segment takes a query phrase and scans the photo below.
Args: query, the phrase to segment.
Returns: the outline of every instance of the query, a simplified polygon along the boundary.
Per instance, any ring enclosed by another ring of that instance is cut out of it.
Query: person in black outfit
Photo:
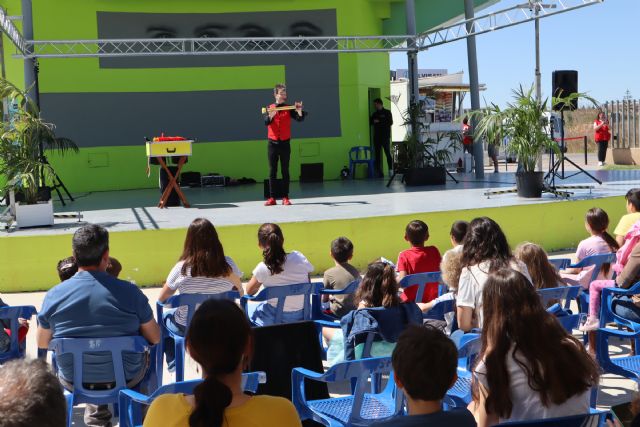
[[[277,177],[277,170],[278,160],[280,161],[282,174],[283,188],[284,193],[282,203],[284,205],[291,205],[288,195],[290,178],[289,171],[289,165],[291,150],[290,144],[291,130],[291,120],[302,122],[306,114],[302,109],[303,107],[302,102],[295,102],[295,109],[280,111],[269,111],[264,114],[265,125],[268,127],[268,149],[269,171],[269,184],[270,196],[264,205],[269,206],[276,205],[275,195],[275,181]],[[268,109],[286,106],[287,94],[286,86],[282,84],[277,84],[274,89],[275,104],[271,104]]]
[[[386,156],[389,173],[392,174],[392,160],[390,150],[391,128],[393,121],[391,111],[384,108],[382,100],[378,98],[374,100],[375,111],[370,118],[370,124],[373,128],[374,155],[375,159],[376,174],[379,178],[384,176],[381,163],[382,157],[381,151],[383,150]]]

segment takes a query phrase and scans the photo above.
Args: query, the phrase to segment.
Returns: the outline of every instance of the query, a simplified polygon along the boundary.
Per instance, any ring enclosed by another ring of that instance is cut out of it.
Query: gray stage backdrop
[[[42,93],[40,97],[43,116],[57,125],[58,134],[71,138],[83,147],[104,146],[139,145],[143,136],[154,136],[163,131],[167,134],[187,136],[210,142],[252,140],[266,138],[266,130],[259,108],[273,101],[272,88],[256,90],[177,92],[140,92]],[[99,38],[247,37],[310,36],[337,35],[336,10],[207,14],[171,14],[97,12]],[[303,124],[294,124],[294,138],[337,137],[341,135],[339,95],[338,54],[288,54],[290,55],[212,56],[133,58],[100,58],[100,68],[130,69],[273,65],[284,65],[290,101],[302,99],[310,115]]]

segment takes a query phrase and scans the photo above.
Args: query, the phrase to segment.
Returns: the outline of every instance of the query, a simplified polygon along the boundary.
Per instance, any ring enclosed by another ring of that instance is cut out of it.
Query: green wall
[[[281,224],[287,250],[300,250],[315,267],[315,273],[320,274],[331,265],[329,250],[331,240],[339,236],[348,236],[355,245],[354,264],[362,270],[372,259],[382,256],[393,260],[408,244],[403,240],[405,224],[414,219],[422,219],[429,225],[431,237],[429,243],[437,246],[442,252],[450,247],[448,234],[451,224],[456,220],[470,220],[479,216],[488,216],[500,223],[513,247],[524,240],[541,244],[549,251],[576,247],[578,242],[587,237],[584,227],[584,213],[594,205],[607,211],[614,225],[625,212],[625,204],[622,196],[591,200],[568,201],[516,206],[370,218]],[[69,255],[71,250],[71,235],[56,235],[54,236],[0,237],[0,292],[13,292],[46,290],[57,283],[55,268],[57,261]],[[120,260],[123,266],[122,278],[135,281],[139,285],[161,284],[179,256],[187,229],[112,232],[110,242],[111,254]],[[256,240],[257,225],[217,227],[227,255],[231,256],[248,278],[261,256]]]

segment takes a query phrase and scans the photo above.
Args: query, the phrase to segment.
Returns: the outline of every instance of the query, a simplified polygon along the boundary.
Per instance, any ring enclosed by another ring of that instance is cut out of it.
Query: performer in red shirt
[[[464,152],[469,152],[467,153],[473,154],[473,142],[472,129],[468,122],[468,117],[464,117],[462,126],[463,146]]]
[[[303,105],[301,101],[295,102],[294,109],[275,111],[270,111],[274,108],[287,107],[287,92],[285,84],[279,84],[274,87],[275,104],[271,104],[268,108],[264,116],[268,131],[269,184],[270,196],[264,206],[271,206],[276,205],[275,194],[275,181],[277,177],[277,171],[278,161],[280,161],[284,194],[282,202],[283,205],[291,205],[289,198],[289,184],[290,180],[289,169],[289,165],[291,150],[290,144],[291,132],[291,119],[302,122],[306,114],[303,110]]]
[[[603,166],[606,158],[606,154],[608,147],[608,143],[610,139],[611,135],[609,129],[609,122],[604,112],[600,111],[595,121],[593,126],[595,135],[594,136],[595,141],[598,146],[598,156],[599,166]]]

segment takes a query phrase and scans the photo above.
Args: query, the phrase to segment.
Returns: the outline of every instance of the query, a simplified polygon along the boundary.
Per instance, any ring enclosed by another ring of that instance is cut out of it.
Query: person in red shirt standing
[[[405,235],[405,240],[409,242],[412,247],[400,253],[397,261],[398,281],[402,280],[405,276],[418,273],[423,273],[440,271],[441,255],[438,249],[434,246],[425,246],[425,242],[429,239],[429,233],[427,224],[420,220],[413,220],[406,226]],[[438,296],[438,283],[430,283],[426,286],[422,301],[416,302],[429,302]],[[414,301],[417,293],[417,285],[404,290],[402,297],[403,301]]]
[[[472,127],[468,123],[468,117],[464,117],[462,124],[463,147],[464,151],[469,153],[473,155],[473,144]]]
[[[609,122],[604,112],[600,111],[595,121],[593,126],[595,135],[594,136],[595,141],[598,146],[598,161],[599,166],[603,166],[605,162],[607,149],[608,149],[608,143],[611,136],[609,128]]]
[[[290,144],[291,132],[291,118],[299,122],[304,120],[305,115],[302,102],[294,102],[295,109],[280,111],[268,111],[274,108],[283,107],[287,106],[287,90],[285,84],[279,84],[274,87],[275,104],[271,104],[268,108],[264,116],[268,131],[269,184],[270,196],[264,206],[271,206],[276,205],[275,194],[275,181],[277,177],[277,171],[278,161],[280,161],[283,185],[283,205],[292,205],[289,196],[289,184],[290,180],[289,169],[289,165],[291,150]]]

